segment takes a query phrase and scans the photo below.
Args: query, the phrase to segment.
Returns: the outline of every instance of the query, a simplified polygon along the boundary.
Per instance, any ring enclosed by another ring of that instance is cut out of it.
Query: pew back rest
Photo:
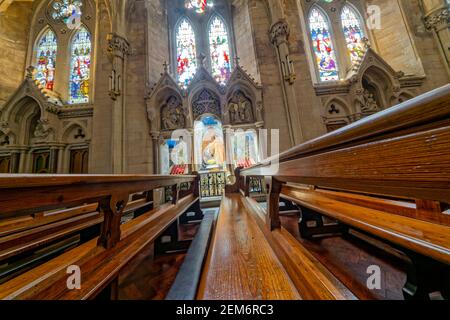
[[[289,192],[290,199],[299,202],[303,205],[309,205],[320,197],[327,199],[319,205],[315,202],[315,209],[323,208],[328,202],[340,200],[340,203],[352,203],[355,209],[368,208],[395,215],[395,219],[415,229],[422,243],[421,252],[448,263],[449,243],[445,243],[445,234],[450,224],[450,217],[446,211],[450,202],[450,85],[445,86],[316,139],[293,148],[256,166],[238,172],[243,179],[238,177],[238,181],[248,181],[248,177],[266,177],[269,190],[268,203],[267,224],[271,229],[279,227],[278,205],[280,194],[289,193],[288,184],[305,186],[310,192]],[[434,231],[439,233],[436,237],[444,238],[444,243],[433,243],[433,240],[421,235],[427,234],[426,229],[433,224],[437,225]],[[405,244],[417,251],[417,244],[412,239]],[[351,224],[347,214],[341,213],[340,218]],[[382,227],[373,219],[370,223],[373,228]],[[278,161],[278,169],[274,171],[272,165]],[[399,230],[395,230],[400,238],[405,235]],[[369,223],[361,213],[360,219]]]

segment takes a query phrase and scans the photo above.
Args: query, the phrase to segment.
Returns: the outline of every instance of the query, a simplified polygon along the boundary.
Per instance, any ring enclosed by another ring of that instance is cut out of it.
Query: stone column
[[[16,150],[12,151],[11,152],[10,169],[10,173],[19,173],[20,157],[20,151]]]
[[[283,18],[272,25],[270,32],[271,41],[276,48],[282,82],[282,87],[284,99],[284,105],[287,117],[289,133],[290,133],[290,141],[292,146],[299,144],[303,141],[303,134],[300,122],[300,116],[297,103],[294,85],[296,78],[293,62],[290,57],[288,42],[289,33],[290,33],[288,24]]]
[[[160,173],[159,168],[159,158],[160,140],[160,133],[158,132],[151,132],[152,141],[153,147],[153,160],[152,158],[153,164],[153,174],[157,174]]]
[[[444,0],[422,0],[424,15],[425,25],[428,30],[433,32],[436,40],[440,49],[442,56],[446,64],[447,72],[450,76],[450,16],[449,18],[450,5]]]
[[[55,173],[57,172],[58,160],[58,154],[59,148],[57,147],[52,147],[50,148],[49,165],[49,172],[51,173]]]
[[[111,153],[112,173],[116,174],[125,173],[125,119],[126,115],[125,104],[125,94],[126,90],[125,86],[126,68],[126,63],[127,57],[130,51],[130,45],[126,39],[114,33],[108,34],[108,51],[110,55],[112,63],[112,72],[109,79],[109,94],[113,102],[111,111],[112,113],[112,138]]]

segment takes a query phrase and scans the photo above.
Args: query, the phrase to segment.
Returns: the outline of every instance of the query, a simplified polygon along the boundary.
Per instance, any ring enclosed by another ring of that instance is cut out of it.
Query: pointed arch
[[[216,14],[210,19],[208,30],[211,67],[212,75],[219,84],[224,85],[229,80],[231,73],[231,52],[228,29],[226,24],[223,18]]]
[[[313,51],[316,59],[316,64],[318,69],[319,81],[330,81],[339,80],[339,73],[334,46],[331,34],[331,28],[328,17],[324,11],[315,5],[311,9],[308,18],[308,22],[312,44]]]
[[[54,81],[56,66],[57,48],[58,50],[57,38],[56,33],[48,26],[43,29],[38,39],[35,46],[35,65],[36,71],[34,75],[34,79],[44,88],[52,91],[54,88]]]
[[[182,17],[177,24],[175,39],[176,37],[177,70],[178,82],[181,87],[186,88],[190,82],[194,77],[197,70],[197,53],[196,36],[194,30],[190,21],[186,17]]]
[[[341,20],[342,28],[346,42],[347,47],[349,56],[352,64],[356,63],[364,55],[365,49],[365,37],[366,37],[363,25],[362,18],[358,10],[351,5],[347,3],[342,9],[341,14]]]
[[[89,102],[89,86],[91,62],[91,51],[92,47],[91,38],[91,34],[85,26],[82,26],[74,35],[71,41],[70,52],[70,67],[69,90],[69,104],[81,104]]]

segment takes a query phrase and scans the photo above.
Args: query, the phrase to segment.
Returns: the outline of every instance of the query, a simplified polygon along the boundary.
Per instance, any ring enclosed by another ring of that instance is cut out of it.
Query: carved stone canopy
[[[200,91],[194,99],[192,105],[194,120],[198,117],[203,114],[211,114],[221,116],[220,100],[217,96],[207,89],[202,89],[204,90]]]
[[[284,42],[288,39],[290,32],[288,23],[284,20],[280,20],[274,24],[271,28],[270,33],[270,38],[272,43],[277,46]]]

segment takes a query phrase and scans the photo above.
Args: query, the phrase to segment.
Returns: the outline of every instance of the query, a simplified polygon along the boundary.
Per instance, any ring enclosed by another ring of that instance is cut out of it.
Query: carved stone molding
[[[287,41],[290,33],[290,31],[288,23],[284,20],[279,20],[279,21],[272,25],[270,32],[270,39],[273,44],[277,46]]]

